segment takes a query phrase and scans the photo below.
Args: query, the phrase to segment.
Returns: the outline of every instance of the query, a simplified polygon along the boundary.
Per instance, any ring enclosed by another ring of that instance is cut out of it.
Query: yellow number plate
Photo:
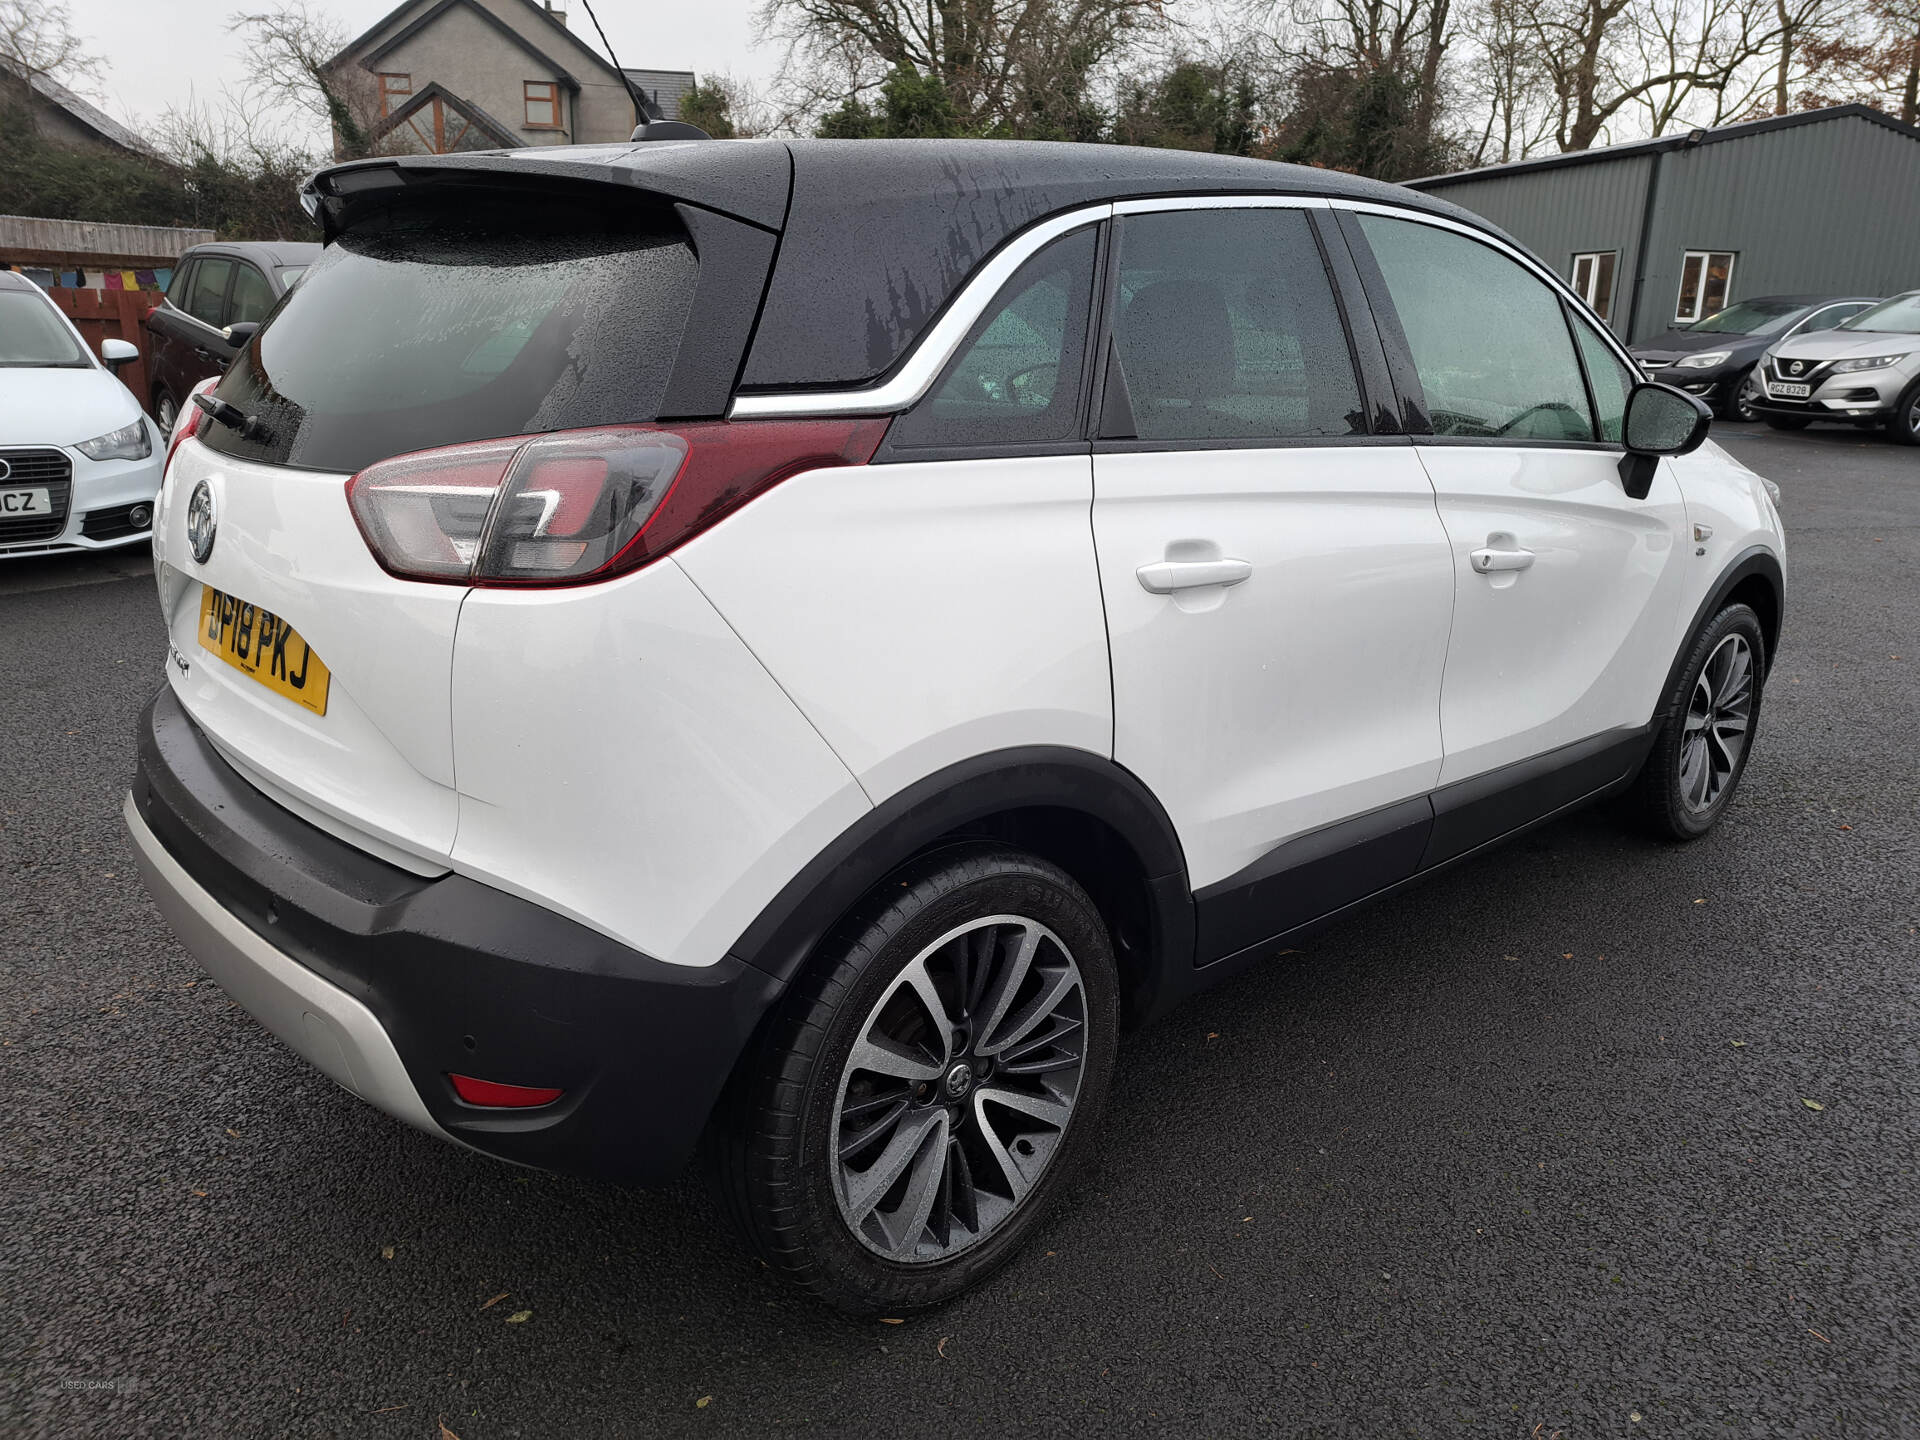
[[[201,646],[270,690],[318,714],[325,715],[331,673],[302,637],[283,619],[264,609],[204,585],[198,639]]]

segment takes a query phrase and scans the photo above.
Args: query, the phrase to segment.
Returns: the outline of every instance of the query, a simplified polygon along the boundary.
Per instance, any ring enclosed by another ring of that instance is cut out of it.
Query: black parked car
[[[233,337],[228,328],[239,325],[256,326],[311,262],[318,260],[322,247],[314,242],[223,242],[189,249],[176,264],[164,303],[149,314],[146,323],[150,334],[149,407],[162,432],[169,435],[189,392],[200,380],[223,373],[251,330]]]
[[[1753,389],[1752,372],[1761,355],[1772,345],[1791,335],[1827,330],[1877,302],[1877,297],[1802,296],[1759,297],[1738,302],[1687,327],[1674,329],[1630,348],[1650,377],[1688,391],[1708,402],[1722,418],[1752,421],[1760,417],[1752,408]]]

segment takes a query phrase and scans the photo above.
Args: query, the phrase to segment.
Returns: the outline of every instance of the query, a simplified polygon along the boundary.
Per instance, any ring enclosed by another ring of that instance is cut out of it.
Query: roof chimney
[[[554,4],[552,0],[545,0],[545,10],[550,17],[564,27],[567,23],[565,10]]]

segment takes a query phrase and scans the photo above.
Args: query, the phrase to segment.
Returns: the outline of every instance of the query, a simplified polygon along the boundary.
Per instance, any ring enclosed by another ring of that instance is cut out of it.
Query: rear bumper
[[[388,865],[311,826],[254,790],[212,748],[167,689],[140,718],[138,772],[125,810],[146,882],[178,937],[222,987],[289,1046],[358,1096],[411,1125],[507,1160],[564,1172],[645,1184],[669,1180],[683,1167],[730,1072],[779,987],[771,977],[733,960],[702,968],[666,965],[531,903],[458,875],[424,878]],[[564,1090],[561,1099],[540,1109],[504,1110],[466,1105],[453,1091],[448,1074]]]

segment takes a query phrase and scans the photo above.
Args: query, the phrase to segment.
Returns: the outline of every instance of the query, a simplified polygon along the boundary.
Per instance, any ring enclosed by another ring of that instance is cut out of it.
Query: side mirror
[[[100,354],[103,362],[109,369],[116,372],[123,366],[139,358],[139,352],[136,346],[127,340],[116,338],[102,340]]]
[[[245,346],[261,326],[256,322],[237,322],[226,327],[223,332],[224,337],[234,346]]]
[[[1712,416],[1710,406],[1691,394],[1657,382],[1641,382],[1630,392],[1625,411],[1624,432],[1626,452],[1619,465],[1625,493],[1631,498],[1644,500],[1649,492],[1659,457],[1684,455],[1698,448],[1707,436]]]

